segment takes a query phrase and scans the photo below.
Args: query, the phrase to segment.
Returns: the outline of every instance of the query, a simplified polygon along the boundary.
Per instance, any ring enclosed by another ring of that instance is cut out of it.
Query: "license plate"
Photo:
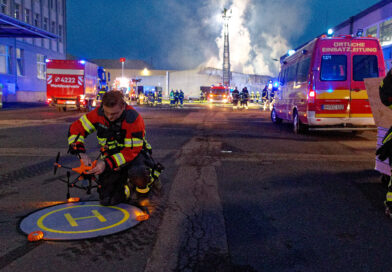
[[[322,109],[325,110],[344,110],[344,105],[342,104],[326,104],[322,106]]]

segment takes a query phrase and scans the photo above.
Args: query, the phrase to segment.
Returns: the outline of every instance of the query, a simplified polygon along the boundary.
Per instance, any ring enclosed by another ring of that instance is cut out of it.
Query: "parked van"
[[[328,37],[323,35],[298,48],[295,53],[281,58],[281,70],[279,75],[280,87],[275,99],[274,107],[271,112],[272,123],[280,123],[283,119],[293,123],[293,129],[296,134],[306,129],[313,130],[360,130],[375,129],[374,122],[364,83],[364,78],[385,77],[385,66],[381,47],[377,38],[367,37],[354,37],[347,35],[336,37]]]

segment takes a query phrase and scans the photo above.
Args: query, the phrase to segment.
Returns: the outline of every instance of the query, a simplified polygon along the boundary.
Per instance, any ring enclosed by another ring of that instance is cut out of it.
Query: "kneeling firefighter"
[[[69,152],[72,154],[80,154],[81,158],[86,165],[91,165],[91,160],[85,153],[84,141],[87,136],[96,131],[102,154],[95,167],[87,173],[92,174],[99,175],[98,183],[102,186],[99,191],[101,205],[115,205],[130,199],[131,188],[135,187],[136,197],[142,197],[147,195],[154,184],[161,185],[158,179],[163,167],[159,163],[155,163],[151,156],[151,147],[145,139],[145,129],[144,120],[134,108],[125,103],[122,92],[114,90],[108,92],[103,96],[101,106],[84,115],[70,126],[68,136]]]
[[[381,101],[384,105],[391,109],[392,109],[392,71],[391,69],[381,83],[379,89],[379,93]],[[389,163],[392,168],[392,126],[390,128],[383,138],[382,145],[377,149],[376,154],[381,161],[389,159]],[[385,205],[385,214],[392,218],[392,175],[391,175],[386,196]]]

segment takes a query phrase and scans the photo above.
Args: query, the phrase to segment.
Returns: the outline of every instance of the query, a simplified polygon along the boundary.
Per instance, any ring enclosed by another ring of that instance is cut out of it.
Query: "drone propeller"
[[[60,156],[60,152],[59,151],[56,157],[56,160],[54,166],[54,174],[55,176],[58,168],[59,168],[59,164],[58,164]]]

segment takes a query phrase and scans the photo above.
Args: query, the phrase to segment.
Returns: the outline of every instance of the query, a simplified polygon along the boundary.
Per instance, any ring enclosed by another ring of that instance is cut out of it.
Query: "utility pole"
[[[223,62],[223,70],[222,68],[223,76],[223,85],[226,86],[230,86],[231,75],[230,68],[230,58],[229,39],[229,35],[228,24],[231,17],[232,11],[225,8],[224,8],[222,13],[222,17],[224,22],[224,41]]]

